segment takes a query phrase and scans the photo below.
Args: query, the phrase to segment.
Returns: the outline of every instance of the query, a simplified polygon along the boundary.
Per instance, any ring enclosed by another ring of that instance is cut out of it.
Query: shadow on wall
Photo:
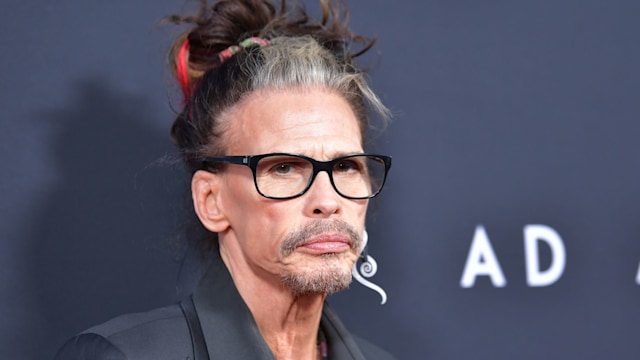
[[[88,80],[77,85],[73,104],[67,108],[44,111],[45,122],[52,125],[54,136],[51,156],[58,180],[30,219],[24,238],[32,249],[31,279],[35,293],[27,295],[37,299],[40,324],[31,326],[33,335],[19,346],[34,352],[33,359],[50,359],[66,339],[87,328],[122,313],[142,311],[174,302],[190,290],[181,287],[184,280],[179,273],[181,251],[177,245],[177,224],[180,218],[184,181],[181,168],[160,159],[172,149],[167,131],[154,126],[149,104],[142,98],[124,94],[101,80]]]

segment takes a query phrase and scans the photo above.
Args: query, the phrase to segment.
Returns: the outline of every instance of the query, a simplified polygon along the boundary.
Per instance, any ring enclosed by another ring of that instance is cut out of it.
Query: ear
[[[202,223],[207,229],[213,232],[221,232],[226,230],[229,226],[228,221],[221,207],[220,194],[220,189],[221,181],[220,175],[200,170],[192,176],[191,189],[195,212]]]

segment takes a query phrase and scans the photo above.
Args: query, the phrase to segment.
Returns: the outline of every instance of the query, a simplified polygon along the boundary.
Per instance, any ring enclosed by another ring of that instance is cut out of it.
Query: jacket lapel
[[[326,336],[329,349],[329,359],[332,360],[337,359],[341,360],[345,359],[362,360],[366,359],[355,342],[335,312],[329,307],[328,303],[325,302],[323,309],[323,314],[321,320],[321,326]]]
[[[227,269],[220,258],[216,256],[206,273],[199,283],[194,293],[194,304],[200,320],[209,356],[211,360],[224,359],[241,359],[276,360],[262,336],[248,308],[238,292]]]
[[[207,271],[197,286],[193,296],[194,303],[201,325],[210,360],[229,359],[277,360],[264,340],[250,311],[238,292],[228,271],[220,257],[216,255]],[[321,322],[321,326],[325,334],[329,348],[329,360],[365,360],[364,356],[336,314],[325,301]]]

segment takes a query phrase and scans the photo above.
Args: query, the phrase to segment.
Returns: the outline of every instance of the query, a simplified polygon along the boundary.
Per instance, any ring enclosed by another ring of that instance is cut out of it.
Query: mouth
[[[299,244],[298,249],[314,254],[318,254],[339,253],[351,250],[352,246],[351,238],[348,235],[339,233],[328,233],[324,234],[320,234],[309,238],[300,245]]]
[[[355,227],[343,220],[337,219],[332,221],[322,220],[313,221],[303,225],[287,234],[280,246],[280,252],[283,258],[298,252],[309,255],[337,255],[349,252],[356,252],[355,250],[360,248],[362,241]]]

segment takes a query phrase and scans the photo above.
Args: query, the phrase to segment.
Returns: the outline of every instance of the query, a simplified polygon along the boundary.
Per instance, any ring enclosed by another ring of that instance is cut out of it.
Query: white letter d
[[[528,285],[532,287],[538,287],[551,285],[561,277],[564,271],[566,259],[564,244],[558,233],[550,227],[543,225],[528,225],[524,227],[525,256],[527,280]],[[551,263],[548,269],[544,271],[540,270],[539,256],[538,251],[538,241],[544,241],[549,245],[551,252]]]

